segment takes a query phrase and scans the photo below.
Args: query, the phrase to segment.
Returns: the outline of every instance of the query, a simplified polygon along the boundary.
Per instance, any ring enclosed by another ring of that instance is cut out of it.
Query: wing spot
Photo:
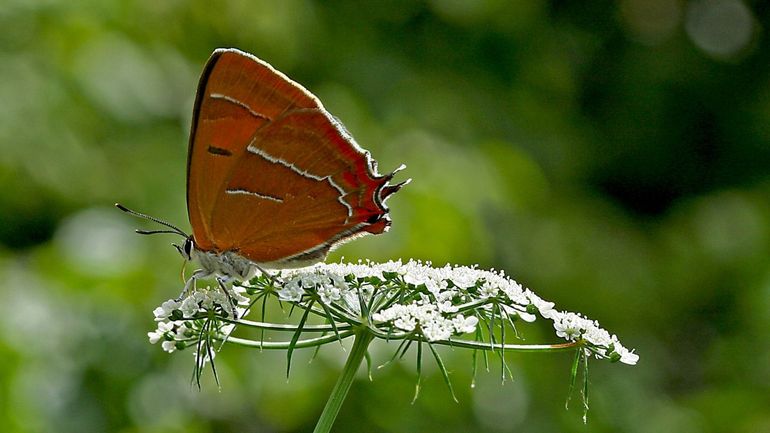
[[[232,152],[226,149],[213,146],[209,145],[207,149],[208,153],[215,155],[224,156],[228,157],[232,156]]]

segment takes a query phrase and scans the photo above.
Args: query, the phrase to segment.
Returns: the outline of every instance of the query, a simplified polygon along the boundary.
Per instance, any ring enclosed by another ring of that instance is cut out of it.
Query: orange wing
[[[202,74],[195,105],[188,159],[187,197],[189,215],[197,248],[206,251],[235,251],[257,263],[290,266],[323,259],[334,245],[361,234],[384,232],[390,224],[384,200],[404,184],[387,185],[393,174],[379,176],[367,152],[361,149],[338,121],[326,111],[315,96],[264,62],[246,53],[232,49],[220,49],[213,53]]]

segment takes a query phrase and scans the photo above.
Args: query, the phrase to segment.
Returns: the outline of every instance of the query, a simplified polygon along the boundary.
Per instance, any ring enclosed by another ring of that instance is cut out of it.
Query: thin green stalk
[[[583,346],[586,343],[582,340],[570,342],[551,344],[502,344],[494,343],[492,344],[481,341],[474,341],[455,339],[432,341],[431,344],[436,345],[446,345],[455,347],[482,350],[483,351],[508,351],[531,352],[556,352],[570,350]],[[419,341],[425,339],[411,332],[406,332],[395,334],[382,332],[373,328],[368,329],[374,336],[388,341],[395,340],[404,340]]]
[[[229,337],[227,342],[241,346],[263,349],[286,350],[291,346],[291,342],[264,342],[234,337]],[[320,345],[338,341],[340,339],[344,339],[354,334],[354,332],[350,330],[347,331],[341,332],[340,331],[339,336],[333,334],[304,340],[298,340],[294,345],[295,348],[300,348],[315,347]]]
[[[332,426],[350,388],[356,373],[366,355],[368,346],[374,337],[368,330],[365,329],[358,332],[355,337],[354,343],[340,377],[334,387],[323,411],[314,430],[314,433],[328,433]]]
[[[234,324],[239,326],[255,328],[265,330],[296,332],[298,328],[296,325],[280,324],[252,321],[243,319],[235,320],[224,318],[220,318],[221,321]],[[351,325],[345,323],[335,324],[331,325],[304,325],[302,328],[302,332],[328,332],[336,330],[338,331],[350,329]]]

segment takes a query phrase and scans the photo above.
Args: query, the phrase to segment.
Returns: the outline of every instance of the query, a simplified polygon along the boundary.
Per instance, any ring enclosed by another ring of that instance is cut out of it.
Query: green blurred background
[[[149,227],[111,208],[117,201],[188,228],[184,194],[187,133],[198,74],[214,47],[237,47],[263,58],[312,90],[388,171],[405,162],[413,182],[390,201],[394,223],[390,233],[353,242],[338,250],[330,260],[412,258],[502,268],[558,307],[592,316],[642,356],[638,367],[592,362],[589,425],[582,425],[580,404],[564,410],[572,354],[509,355],[515,379],[501,386],[498,371],[480,372],[472,390],[469,352],[445,352],[461,404],[453,403],[435,366],[426,366],[422,398],[410,405],[415,377],[413,358],[375,371],[373,383],[360,378],[342,409],[336,432],[770,432],[770,50],[767,30],[770,3],[734,0],[512,1],[500,0],[354,1],[0,0],[0,337],[0,432],[299,432],[311,430],[345,358],[338,345],[327,346],[312,363],[295,361],[290,381],[285,381],[285,354],[226,347],[217,359],[223,385],[220,392],[208,374],[201,392],[191,386],[192,354],[167,355],[147,342],[154,307],[179,293],[181,259],[163,236],[144,238],[132,233],[134,227]],[[546,322],[524,330],[529,343],[556,341]],[[374,360],[385,360],[396,347],[375,345]]]

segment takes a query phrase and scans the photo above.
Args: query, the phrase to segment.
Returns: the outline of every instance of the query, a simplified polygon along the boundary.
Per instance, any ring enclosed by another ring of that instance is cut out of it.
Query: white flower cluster
[[[606,357],[626,364],[633,365],[637,363],[639,356],[626,348],[620,343],[616,335],[612,335],[607,331],[600,327],[598,322],[586,318],[576,313],[564,312],[555,316],[553,325],[556,331],[557,336],[572,341],[582,338],[596,348],[601,348],[605,350],[605,353],[601,353],[595,352],[597,357]]]
[[[163,322],[158,322],[156,330],[148,333],[149,340],[151,344],[155,344],[162,340],[161,346],[164,351],[171,353],[177,349],[177,341],[186,339],[188,332],[193,330],[188,328],[186,322],[170,321],[165,321]]]
[[[324,303],[329,304],[340,299],[344,291],[349,289],[343,278],[337,275],[332,273],[304,272],[295,274],[288,278],[282,288],[277,292],[280,299],[284,301],[299,302],[309,289],[315,289]]]
[[[195,324],[191,319],[199,313],[205,313],[209,311],[225,312],[230,317],[240,317],[245,311],[244,305],[248,305],[248,298],[244,297],[240,291],[234,290],[227,295],[220,290],[208,288],[196,290],[180,301],[171,299],[164,302],[157,308],[153,312],[157,326],[155,330],[147,334],[151,344],[155,344],[162,340],[161,346],[165,352],[173,352],[187,341],[192,341],[197,338]],[[235,327],[231,324],[219,326],[218,331],[227,334]]]
[[[422,335],[429,341],[445,340],[456,334],[470,333],[475,331],[478,320],[476,316],[465,317],[461,314],[457,314],[450,319],[442,315],[440,306],[432,304],[422,304],[417,302],[407,305],[397,304],[371,316],[377,322],[393,322],[394,326],[405,331],[414,331],[418,326]]]
[[[306,290],[315,287],[323,302],[328,304],[343,299],[350,306],[357,306],[358,298],[353,289],[348,286],[343,276],[352,275],[359,279],[374,277],[381,279],[388,274],[400,276],[405,282],[416,287],[424,287],[429,294],[420,293],[419,298],[403,304],[397,303],[372,314],[372,319],[381,323],[391,323],[395,328],[409,332],[418,329],[428,341],[445,340],[454,335],[474,332],[479,319],[475,316],[466,317],[457,313],[459,306],[494,298],[508,316],[518,317],[527,322],[535,321],[537,312],[541,317],[553,321],[557,336],[569,341],[584,340],[592,346],[596,355],[632,365],[638,361],[639,356],[622,346],[617,337],[602,329],[597,322],[585,318],[575,313],[557,311],[554,303],[544,300],[509,277],[502,271],[486,271],[473,267],[448,265],[438,268],[419,261],[410,261],[403,263],[399,260],[379,264],[367,262],[352,264],[320,264],[308,269],[282,272],[289,280],[279,294],[284,300],[299,300]],[[488,304],[483,307],[490,310],[492,305]]]
[[[448,281],[430,277],[424,271],[432,268],[412,262],[406,264],[412,267],[413,273],[398,266],[398,261],[379,265],[366,264],[342,265],[319,265],[313,268],[297,271],[287,271],[282,275],[286,281],[283,287],[277,292],[279,299],[286,301],[299,302],[305,294],[315,291],[322,302],[327,305],[334,304],[357,315],[361,312],[359,303],[361,299],[369,303],[374,292],[374,288],[370,283],[354,289],[344,279],[343,275],[353,275],[357,278],[364,279],[372,277],[384,278],[383,272],[404,276],[406,282],[417,285],[424,284],[431,295],[421,294],[420,299],[408,305],[396,304],[372,315],[372,319],[377,322],[393,322],[396,327],[404,331],[413,331],[417,328],[421,334],[430,341],[447,339],[453,335],[475,332],[478,320],[475,316],[467,317],[457,313],[457,306],[451,301],[462,293],[457,287],[449,288]]]
[[[350,287],[340,274],[323,270],[318,267],[310,270],[298,271],[284,271],[285,282],[283,287],[276,292],[281,301],[300,302],[303,296],[314,291],[325,305],[335,304],[356,315],[360,313],[359,296],[359,291],[364,299],[369,301],[374,289],[371,285],[365,285],[356,290]]]
[[[381,264],[366,262],[351,264],[320,264],[310,268],[281,271],[275,280],[278,284],[277,293],[279,300],[307,305],[318,300],[337,314],[362,323],[361,310],[368,312],[373,323],[366,323],[376,329],[418,333],[429,341],[447,340],[457,335],[474,333],[480,320],[497,317],[532,322],[539,316],[552,321],[557,336],[571,342],[583,341],[587,350],[599,357],[634,365],[638,360],[639,356],[622,346],[617,337],[602,329],[599,324],[578,314],[556,310],[554,303],[544,300],[500,271],[487,271],[472,267],[448,265],[440,268],[418,261],[391,261]],[[234,309],[230,299],[236,300],[239,305],[248,305],[248,299],[242,296],[244,288],[235,286],[236,293],[227,296],[219,290],[204,289],[195,291],[181,301],[168,300],[154,311],[159,327],[148,335],[152,344],[162,340],[162,349],[172,352],[180,341],[190,341],[190,319],[200,312],[215,311],[219,314],[226,313],[227,317],[241,317],[244,311],[240,306]],[[233,325],[221,325],[219,331],[229,333]]]

